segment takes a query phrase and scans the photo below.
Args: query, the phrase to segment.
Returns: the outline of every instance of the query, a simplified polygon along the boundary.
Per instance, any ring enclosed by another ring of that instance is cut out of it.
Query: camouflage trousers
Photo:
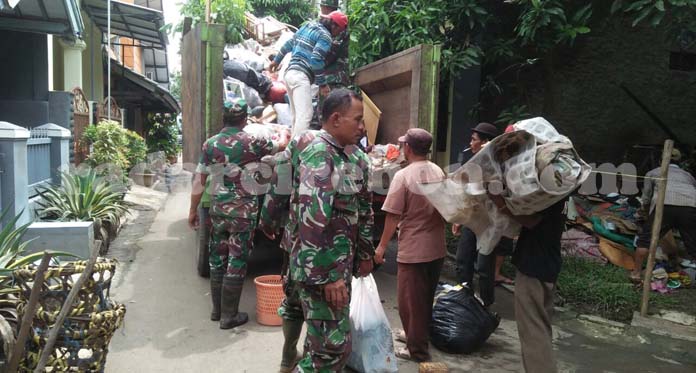
[[[248,258],[253,247],[253,230],[249,231],[237,232],[230,228],[231,225],[229,219],[217,216],[211,216],[212,226],[209,261],[211,269],[222,269],[226,270],[226,274],[240,276],[244,277],[246,275]]]
[[[349,306],[347,305],[339,310],[332,309],[326,301],[322,290],[318,287],[306,287],[300,286],[299,291],[300,299],[306,320],[307,332],[304,347],[305,354],[298,363],[295,372],[341,372],[346,364],[352,349],[351,334],[351,328],[349,316]]]
[[[283,289],[285,296],[278,310],[278,315],[285,319],[285,320],[294,321],[304,320],[304,314],[300,300],[299,287],[290,277],[289,270],[289,254],[284,251],[283,260],[283,265],[281,271],[283,285]]]

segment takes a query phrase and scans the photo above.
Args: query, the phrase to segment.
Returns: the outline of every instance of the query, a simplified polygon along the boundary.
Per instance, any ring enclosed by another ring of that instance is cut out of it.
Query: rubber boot
[[[230,329],[245,324],[248,320],[248,315],[243,312],[238,312],[244,281],[244,277],[240,276],[226,274],[223,278],[222,286],[221,309],[220,329]]]
[[[287,373],[292,371],[298,360],[300,354],[297,350],[297,344],[302,330],[303,320],[289,320],[283,319],[282,323],[282,327],[284,338],[284,343],[282,353],[281,366],[279,372],[282,373]]]
[[[222,287],[223,277],[225,273],[225,269],[210,269],[210,284],[212,304],[212,311],[210,317],[211,321],[219,321],[221,317],[221,305]]]

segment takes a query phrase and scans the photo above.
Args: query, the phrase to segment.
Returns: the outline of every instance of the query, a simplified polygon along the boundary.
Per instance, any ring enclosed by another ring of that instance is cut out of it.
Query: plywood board
[[[439,61],[440,51],[439,46],[427,45],[419,45],[357,69],[355,82],[372,100],[379,107],[382,112],[375,143],[380,144],[396,142],[399,136],[406,132],[410,128],[419,127],[428,130],[434,137],[434,143],[437,143],[437,126],[439,71]]]
[[[363,90],[362,95],[364,106],[364,114],[363,116],[368,137],[369,144],[375,144],[377,133],[379,127],[379,123],[382,112],[381,111]]]

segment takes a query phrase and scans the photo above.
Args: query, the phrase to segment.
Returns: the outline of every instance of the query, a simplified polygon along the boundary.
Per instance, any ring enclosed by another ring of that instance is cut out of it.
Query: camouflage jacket
[[[334,86],[341,86],[346,87],[350,85],[349,71],[349,62],[348,58],[349,54],[350,33],[347,29],[337,36],[338,37],[333,38],[331,48],[325,59],[326,63],[323,73],[327,85]]]
[[[255,173],[251,171],[251,166],[259,161],[261,157],[274,153],[277,148],[273,143],[262,139],[255,139],[237,127],[224,127],[219,133],[206,141],[203,146],[197,172],[208,175],[210,186],[211,200],[210,215],[234,219],[235,232],[249,231],[254,229],[258,211],[257,196],[265,191],[256,181]]]
[[[292,245],[290,255],[290,275],[293,280],[308,285],[322,285],[342,279],[348,282],[357,269],[353,262],[357,259],[370,260],[374,254],[374,247],[372,241],[373,219],[371,204],[371,194],[368,189],[369,157],[356,146],[340,147],[331,135],[324,131],[320,131],[317,138],[299,154],[297,198],[297,206],[290,206],[295,210],[290,214],[297,216],[296,230],[297,234],[296,242]]]

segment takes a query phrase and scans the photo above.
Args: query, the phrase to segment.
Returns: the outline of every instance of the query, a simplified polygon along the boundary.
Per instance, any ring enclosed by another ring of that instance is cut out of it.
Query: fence
[[[51,144],[52,140],[48,135],[48,130],[38,128],[34,128],[30,130],[30,137],[27,141],[27,161],[28,193],[30,198],[38,195],[38,187],[45,185],[50,183],[52,178],[51,171]]]

